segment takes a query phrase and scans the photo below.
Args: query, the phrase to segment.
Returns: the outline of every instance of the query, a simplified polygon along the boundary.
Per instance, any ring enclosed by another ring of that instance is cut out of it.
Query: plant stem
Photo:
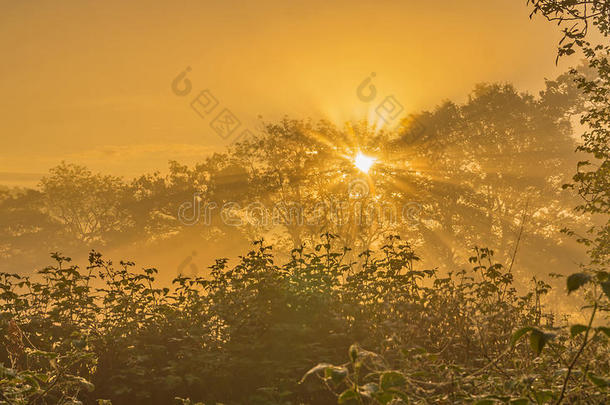
[[[598,306],[597,301],[595,301],[593,309],[585,334],[583,342],[578,351],[572,360],[568,368],[567,373],[565,378],[560,396],[555,404],[558,405],[563,401],[567,387],[568,382],[572,371],[578,359],[584,350],[588,342],[588,338],[592,323]]]

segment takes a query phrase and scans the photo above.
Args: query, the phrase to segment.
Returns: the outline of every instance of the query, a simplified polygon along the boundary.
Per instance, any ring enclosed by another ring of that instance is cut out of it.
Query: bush
[[[419,258],[408,244],[393,236],[378,253],[367,251],[360,254],[358,262],[347,262],[349,249],[333,247],[334,236],[326,233],[313,249],[297,248],[283,266],[275,263],[271,248],[261,241],[231,269],[226,259],[218,259],[207,278],[177,277],[169,289],[155,286],[156,268],[135,272],[133,263],[122,261],[117,268],[95,251],[90,254],[88,267],[82,270],[72,265],[70,259],[54,253],[55,265],[44,269],[34,278],[0,273],[2,360],[0,387],[0,404],[66,404],[77,403],[150,404],[191,403],[258,404],[411,403],[461,403],[468,401],[537,403],[564,398],[602,404],[607,384],[608,364],[607,328],[592,325],[572,326],[572,337],[541,306],[541,298],[551,286],[535,279],[531,291],[521,295],[515,290],[512,273],[493,261],[493,250],[477,248],[470,260],[475,268],[442,275],[435,270],[417,269]],[[608,310],[607,291],[608,273],[601,272],[568,279],[568,286],[589,287],[598,294],[591,303],[598,314]],[[532,350],[517,338],[528,335]]]

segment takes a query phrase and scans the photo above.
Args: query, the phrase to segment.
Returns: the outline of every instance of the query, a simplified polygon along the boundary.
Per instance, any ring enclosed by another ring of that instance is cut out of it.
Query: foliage
[[[601,223],[591,228],[587,237],[582,236],[578,239],[588,247],[592,264],[604,266],[610,264],[610,181],[610,48],[608,41],[610,35],[610,0],[589,0],[581,1],[559,0],[527,0],[533,7],[532,15],[541,14],[550,21],[556,22],[562,26],[563,37],[558,50],[558,58],[573,54],[579,49],[584,56],[590,74],[585,74],[574,68],[571,72],[585,99],[585,110],[579,121],[586,127],[577,150],[586,154],[587,159],[579,162],[572,183],[565,186],[576,190],[583,201],[577,207],[578,211],[601,216]]]
[[[418,269],[419,256],[399,237],[390,237],[379,252],[364,251],[357,262],[346,261],[349,249],[337,246],[335,235],[325,233],[317,245],[294,249],[285,264],[277,264],[269,246],[261,241],[232,268],[225,259],[218,259],[208,278],[177,277],[172,288],[155,286],[156,269],[133,270],[134,263],[121,262],[118,267],[94,251],[85,270],[72,265],[70,259],[55,253],[56,265],[42,269],[35,278],[2,273],[0,301],[2,316],[2,399],[8,404],[94,403],[99,397],[117,404],[167,404],[173,401],[234,404],[297,404],[433,402],[446,403],[500,399],[545,403],[544,398],[556,398],[567,371],[561,365],[577,353],[579,359],[567,372],[572,376],[564,395],[593,402],[603,397],[609,368],[607,328],[594,324],[569,329],[543,310],[541,300],[551,285],[534,279],[531,290],[521,295],[515,287],[512,272],[494,261],[494,251],[478,247],[470,260],[474,269],[441,274],[436,270]],[[607,272],[567,282],[581,290],[607,291]],[[520,324],[531,327],[518,335],[529,335],[533,351],[512,335]],[[607,295],[596,296],[596,313],[608,312]],[[347,349],[348,362],[341,360]],[[315,362],[320,365],[306,372]]]
[[[568,271],[570,261],[579,259],[578,245],[558,233],[563,225],[582,233],[590,226],[589,215],[577,215],[572,211],[578,200],[559,187],[569,179],[577,161],[570,117],[583,109],[582,95],[569,74],[547,81],[544,90],[537,95],[520,92],[510,84],[478,84],[465,103],[445,102],[432,110],[417,115],[417,122],[424,128],[418,138],[412,138],[408,121],[395,129],[377,128],[366,122],[353,122],[342,127],[323,121],[284,119],[264,125],[262,132],[191,167],[171,161],[166,174],[148,173],[131,180],[96,174],[81,166],[62,164],[52,169],[36,190],[0,194],[0,258],[0,270],[9,271],[15,266],[41,267],[45,261],[31,249],[38,245],[48,251],[61,250],[81,261],[80,255],[92,248],[134,257],[133,250],[160,267],[174,266],[206,243],[207,257],[198,256],[198,262],[208,264],[218,256],[233,256],[247,247],[250,240],[265,236],[279,253],[287,254],[303,243],[314,243],[319,233],[330,232],[356,251],[379,248],[388,234],[400,234],[408,238],[432,266],[448,271],[468,258],[468,246],[483,245],[495,246],[503,263],[512,255],[521,227],[527,237],[520,242],[519,261],[527,271],[537,271],[540,259],[557,266],[557,272]],[[203,212],[198,223],[187,227],[178,216],[180,206],[195,201],[215,204],[208,217]],[[368,177],[356,170],[351,159],[359,149],[378,158]],[[230,226],[221,218],[224,204],[237,204],[234,214],[243,226]],[[248,207],[264,206],[267,211],[266,220],[249,220]],[[403,208],[413,203],[419,207],[413,220],[404,221]],[[367,184],[365,192],[360,198],[351,197],[350,184]],[[336,214],[336,207],[343,207],[343,217]]]
[[[217,203],[257,201],[288,205],[295,201],[310,209],[319,202],[346,198],[346,179],[358,177],[347,156],[358,146],[374,152],[386,163],[375,168],[375,190],[363,198],[402,204],[416,198],[427,201],[428,218],[417,225],[389,223],[337,223],[325,215],[318,224],[279,223],[282,236],[273,246],[289,253],[285,261],[261,240],[232,267],[227,259],[217,259],[208,277],[177,277],[170,288],[156,283],[157,269],[134,270],[134,262],[113,263],[92,250],[86,270],[71,264],[71,259],[54,253],[55,264],[30,277],[0,272],[0,404],[241,404],[337,404],[464,403],[485,404],[606,403],[610,386],[610,363],[608,315],[610,298],[608,196],[609,189],[610,46],[590,43],[589,27],[595,27],[604,40],[610,34],[610,6],[606,0],[528,0],[533,12],[565,26],[558,57],[582,51],[587,66],[548,82],[538,97],[517,92],[511,85],[478,85],[465,104],[446,103],[417,117],[427,127],[424,136],[414,140],[405,128],[390,132],[357,122],[342,130],[330,124],[286,119],[266,126],[262,134],[190,168],[171,161],[169,175],[149,174],[130,181],[94,173],[81,166],[61,164],[42,180],[39,190],[0,191],[1,238],[0,253],[4,258],[25,257],[50,246],[119,246],[123,244],[204,236],[206,240],[233,241],[276,230],[257,224],[235,230],[215,220],[206,229],[181,227],[176,216],[179,205],[197,195]],[[552,286],[534,276],[530,288],[518,288],[513,271],[514,258],[526,218],[533,223],[530,238],[545,253],[527,255],[528,268],[560,266],[564,247],[559,245],[551,220],[557,217],[590,227],[588,236],[578,239],[589,247],[590,263],[566,278],[566,292],[583,300],[586,319],[557,319],[542,304]],[[570,151],[575,147],[583,157],[569,186],[583,198],[577,209],[584,217],[570,217],[571,198],[557,191],[569,169]],[[457,270],[462,247],[484,242],[500,247],[500,264],[491,249],[476,247],[470,261],[473,270]],[[571,137],[570,114],[582,112],[583,142],[575,146]],[[412,247],[417,244],[446,270],[426,269]],[[389,235],[398,232],[408,235],[410,243]]]

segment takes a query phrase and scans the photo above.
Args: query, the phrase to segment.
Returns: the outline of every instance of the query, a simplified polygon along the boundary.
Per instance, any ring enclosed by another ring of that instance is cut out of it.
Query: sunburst
[[[376,158],[365,155],[361,152],[358,152],[354,159],[354,166],[364,173],[367,173],[374,164],[376,162]]]

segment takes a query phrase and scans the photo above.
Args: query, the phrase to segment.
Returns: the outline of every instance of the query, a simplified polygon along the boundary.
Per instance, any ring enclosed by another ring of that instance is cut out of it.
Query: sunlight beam
[[[358,152],[354,159],[354,166],[364,173],[368,173],[368,172],[372,166],[376,161],[376,159],[365,155],[360,152]]]

